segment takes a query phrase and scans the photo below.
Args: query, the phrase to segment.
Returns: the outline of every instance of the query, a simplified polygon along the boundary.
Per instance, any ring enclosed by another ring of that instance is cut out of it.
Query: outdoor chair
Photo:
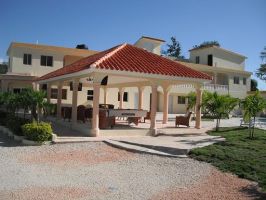
[[[84,105],[79,105],[77,108],[77,120],[79,120],[83,122],[84,124],[86,120],[85,109],[86,111],[86,109]]]
[[[64,120],[67,119],[69,120],[67,121],[70,121],[72,112],[72,108],[70,107],[62,107],[62,115]]]
[[[150,120],[151,119],[150,112],[147,112],[147,116],[145,117],[144,118],[144,124],[146,120]]]
[[[89,120],[91,122],[93,114],[93,109],[91,108],[86,108],[85,113],[85,118]]]
[[[183,125],[189,127],[190,125],[189,126],[190,120],[190,119],[192,112],[187,113],[185,116],[176,116],[175,126],[178,126],[179,128],[179,125]]]
[[[115,124],[115,118],[116,117],[112,116],[110,118],[108,110],[104,109],[100,109],[99,112],[99,128],[101,129],[105,129],[109,127],[113,128],[113,127]]]

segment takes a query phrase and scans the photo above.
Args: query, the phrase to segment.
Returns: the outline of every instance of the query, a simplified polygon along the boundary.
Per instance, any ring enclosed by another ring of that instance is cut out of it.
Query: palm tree
[[[254,133],[255,127],[254,125],[252,130],[251,127],[251,121],[252,117],[254,122],[255,122],[257,113],[261,112],[266,106],[266,102],[264,98],[260,96],[260,95],[259,91],[256,91],[255,95],[247,96],[242,103],[242,105],[244,112],[244,120],[247,122],[249,122],[249,132],[250,138],[254,138]]]
[[[207,112],[213,116],[216,120],[216,131],[219,131],[221,117],[228,117],[230,112],[238,105],[238,99],[234,98],[229,95],[218,95],[217,92],[212,93],[208,92],[206,92],[206,96],[204,102],[203,100],[203,104]]]

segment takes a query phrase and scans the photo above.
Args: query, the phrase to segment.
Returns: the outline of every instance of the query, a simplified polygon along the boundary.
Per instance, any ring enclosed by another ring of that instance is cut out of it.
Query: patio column
[[[119,93],[120,97],[119,108],[122,109],[123,107],[123,100],[124,92],[125,88],[119,88]]]
[[[214,75],[214,89],[216,89],[217,79],[217,72],[215,72]]]
[[[163,124],[167,124],[168,120],[168,110],[169,96],[169,92],[171,88],[170,86],[165,86],[164,88],[163,86],[164,99],[163,104],[164,102],[163,107]]]
[[[196,89],[196,117],[195,128],[200,129],[201,127],[201,110],[202,94],[202,90],[200,86],[197,86]]]
[[[93,89],[94,93],[93,98],[93,112],[92,125],[91,136],[97,137],[98,135],[99,137],[99,107],[100,91],[100,85],[102,84],[98,83],[93,83]]]
[[[150,116],[151,118],[150,131],[151,135],[155,136],[157,134],[156,125],[156,120],[157,104],[157,88],[158,88],[157,84],[154,84],[150,87],[152,87],[152,95]]]
[[[50,103],[51,103],[51,84],[49,83],[47,83],[47,102]]]
[[[39,86],[41,85],[37,84],[39,83],[33,82],[32,83],[33,90],[38,91],[40,90]]]
[[[8,81],[4,80],[2,80],[1,83],[2,92],[7,92],[8,90],[8,83],[9,85]]]
[[[139,96],[138,101],[138,107],[139,111],[141,109],[143,109],[143,92],[145,88],[146,87],[141,86],[143,87],[138,87]]]
[[[76,124],[77,120],[77,105],[78,95],[78,91],[79,79],[75,79],[73,82],[72,100],[72,124]]]
[[[57,86],[58,87],[57,100],[57,118],[60,119],[61,117],[61,111],[62,97],[62,92],[63,82],[59,82]]]
[[[108,92],[108,88],[104,87],[104,104],[107,104],[107,98]]]

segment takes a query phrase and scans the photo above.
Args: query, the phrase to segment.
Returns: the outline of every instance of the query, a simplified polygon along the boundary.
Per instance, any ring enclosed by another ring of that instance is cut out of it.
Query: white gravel
[[[170,158],[148,155],[127,152],[123,150],[119,150],[102,143],[87,143],[61,144],[45,146],[17,146],[17,143],[11,142],[0,132],[0,199],[33,199],[37,197],[39,199],[49,199],[54,195],[58,195],[57,199],[92,199],[149,199],[154,195],[161,191],[171,187],[186,187],[201,180],[205,177],[209,175],[212,167],[207,164],[190,159]]]

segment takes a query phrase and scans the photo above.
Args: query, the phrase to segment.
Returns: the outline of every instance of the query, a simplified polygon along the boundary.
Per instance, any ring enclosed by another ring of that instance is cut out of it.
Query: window
[[[48,66],[52,67],[53,65],[53,57],[51,56],[43,56],[42,54],[41,59],[40,63],[41,65],[42,66]]]
[[[196,64],[199,64],[200,62],[200,57],[198,56],[196,56]]]
[[[93,90],[88,90],[87,93],[87,100],[93,100]]]
[[[54,88],[51,88],[51,99],[57,99],[58,95],[58,89]],[[66,100],[67,98],[67,89],[62,89],[62,99]]]
[[[234,84],[239,84],[239,77],[234,77]]]
[[[185,96],[178,96],[178,104],[185,104],[186,100]]]
[[[247,78],[243,77],[243,85],[246,85],[246,79]]]
[[[24,54],[23,59],[23,64],[26,65],[31,65],[32,63],[32,55],[30,54]]]
[[[128,102],[128,92],[124,92],[123,97],[123,102]],[[118,101],[120,101],[120,94],[118,91]]]
[[[213,55],[209,54],[211,55],[208,55],[208,64],[209,66],[213,66]]]

